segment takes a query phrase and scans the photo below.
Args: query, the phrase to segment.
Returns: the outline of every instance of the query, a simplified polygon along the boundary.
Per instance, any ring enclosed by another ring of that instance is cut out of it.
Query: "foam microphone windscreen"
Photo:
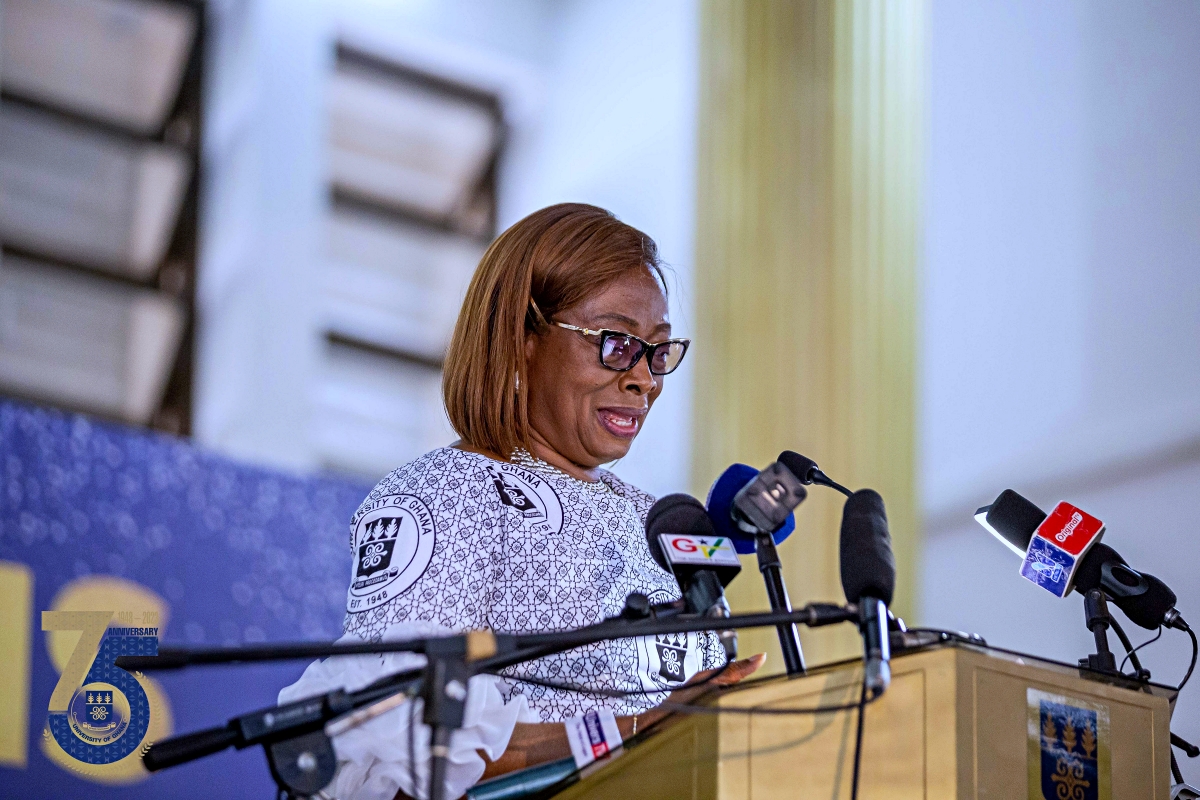
[[[748,465],[740,464],[733,464],[716,480],[710,489],[706,504],[716,535],[729,538],[733,542],[737,552],[744,555],[755,553],[755,541],[753,536],[744,532],[737,527],[732,518],[733,502],[737,493],[758,475],[758,471]],[[786,521],[772,536],[774,543],[778,544],[785,540],[795,528],[795,516],[790,514]]]
[[[1009,489],[1003,492],[991,506],[986,515],[986,521],[992,529],[1023,554],[1027,551],[1032,537],[1034,533],[1047,516],[1040,508],[1013,490]]]
[[[670,573],[671,570],[662,551],[659,535],[669,533],[713,537],[718,535],[704,506],[695,498],[683,492],[664,496],[654,503],[647,513],[646,526],[647,543],[651,554],[658,565]]]
[[[1114,602],[1132,622],[1148,630],[1153,630],[1164,624],[1167,613],[1175,607],[1178,597],[1163,581],[1148,573],[1138,573],[1126,568],[1117,567],[1111,570],[1112,580],[1106,581],[1104,586]],[[1132,590],[1130,594],[1122,594],[1116,584],[1122,584],[1125,590]]]
[[[777,461],[785,466],[802,484],[809,485],[813,482],[813,475],[818,469],[816,462],[809,458],[793,451],[784,451],[778,456]]]
[[[864,596],[876,598],[890,605],[894,595],[896,568],[883,500],[875,490],[863,489],[853,493],[845,502],[839,541],[839,555],[842,586],[848,602],[857,603]]]

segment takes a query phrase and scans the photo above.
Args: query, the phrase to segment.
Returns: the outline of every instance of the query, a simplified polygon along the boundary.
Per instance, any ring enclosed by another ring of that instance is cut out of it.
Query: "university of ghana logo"
[[[700,657],[697,634],[665,634],[644,637],[637,639],[638,659],[638,670],[644,690],[652,691],[673,689],[684,682],[700,668]],[[651,604],[667,602],[672,598],[662,590],[651,593],[649,597]]]
[[[347,612],[360,613],[380,605],[409,589],[422,575],[431,561],[434,546],[435,528],[432,514],[420,498],[405,493],[379,499],[363,510],[355,522],[354,533],[355,564],[347,600]]]
[[[70,703],[67,716],[72,733],[87,744],[95,746],[106,745],[119,739],[128,728],[132,711],[127,698],[119,688],[104,682],[95,682],[84,685],[77,690]]]
[[[501,503],[520,512],[532,532],[541,533],[557,533],[561,531],[563,522],[562,506],[557,494],[547,481],[535,473],[513,463],[486,464],[486,469],[496,490]]]

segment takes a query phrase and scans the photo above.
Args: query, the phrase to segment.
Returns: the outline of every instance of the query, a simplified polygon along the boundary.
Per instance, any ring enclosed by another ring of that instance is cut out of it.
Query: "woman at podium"
[[[651,559],[643,526],[653,498],[600,466],[625,456],[666,383],[688,352],[689,340],[671,337],[664,277],[654,240],[599,208],[563,203],[537,211],[506,230],[486,251],[468,288],[446,358],[443,385],[444,406],[460,440],[396,469],[375,487],[352,518],[349,543],[353,561],[347,599],[346,640],[402,639],[484,628],[516,634],[582,627],[620,613],[627,595],[638,591],[657,603],[679,598],[679,586]],[[699,673],[724,666],[723,648],[710,633],[605,642],[512,667],[502,677],[476,676],[471,683],[464,726],[451,741],[448,796],[457,796],[480,779],[571,755],[564,722],[591,712],[608,716],[625,738],[664,714],[655,707]],[[424,797],[429,731],[410,725],[410,703],[338,737],[339,774],[330,790],[334,796],[391,798],[398,792]],[[388,673],[417,665],[421,657],[400,654],[319,661],[279,696],[282,702],[342,686],[356,688]],[[758,657],[735,663],[715,680],[724,684],[740,681],[763,662]],[[553,688],[553,684],[629,693],[625,697]]]

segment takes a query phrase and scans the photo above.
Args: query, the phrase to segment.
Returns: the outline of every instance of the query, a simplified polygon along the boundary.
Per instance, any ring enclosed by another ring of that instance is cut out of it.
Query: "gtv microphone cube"
[[[679,581],[683,583],[690,574],[699,569],[710,570],[716,573],[722,586],[726,586],[740,571],[741,565],[731,540],[727,537],[714,537],[678,534],[660,534],[659,538],[665,558]]]
[[[1071,591],[1077,567],[1089,548],[1101,538],[1104,532],[1104,523],[1067,502],[1060,502],[1038,527],[1032,536],[1020,570],[1021,576],[1061,598]]]

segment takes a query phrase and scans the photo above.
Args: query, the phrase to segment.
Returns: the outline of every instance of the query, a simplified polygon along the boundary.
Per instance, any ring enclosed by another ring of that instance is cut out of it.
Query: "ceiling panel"
[[[465,290],[485,248],[477,241],[412,225],[401,224],[369,214],[342,210],[333,212],[328,222],[328,254],[324,285],[324,310],[327,330],[373,344],[433,360],[444,357]]]
[[[184,152],[172,146],[104,134],[13,103],[0,104],[0,240],[45,255],[103,269],[141,280],[153,276],[170,242],[190,176],[190,161]]]
[[[437,219],[447,219],[468,207],[474,191],[492,159],[499,137],[499,122],[494,113],[482,104],[377,74],[351,65],[339,65],[331,78],[329,91],[330,177],[334,186],[358,196]]]
[[[314,397],[314,442],[323,463],[330,468],[378,479],[398,465],[403,464],[436,447],[449,444],[458,438],[450,427],[441,402],[441,374],[439,370],[416,367],[382,356],[330,343],[324,360],[322,376]]]
[[[176,99],[197,27],[196,11],[178,4],[132,0],[5,0],[0,35],[0,81],[6,91],[147,134],[160,130]]]
[[[0,264],[0,390],[49,402],[96,411],[140,424],[148,423],[160,401],[182,337],[186,317],[181,303],[163,293],[112,281],[6,254]]]

